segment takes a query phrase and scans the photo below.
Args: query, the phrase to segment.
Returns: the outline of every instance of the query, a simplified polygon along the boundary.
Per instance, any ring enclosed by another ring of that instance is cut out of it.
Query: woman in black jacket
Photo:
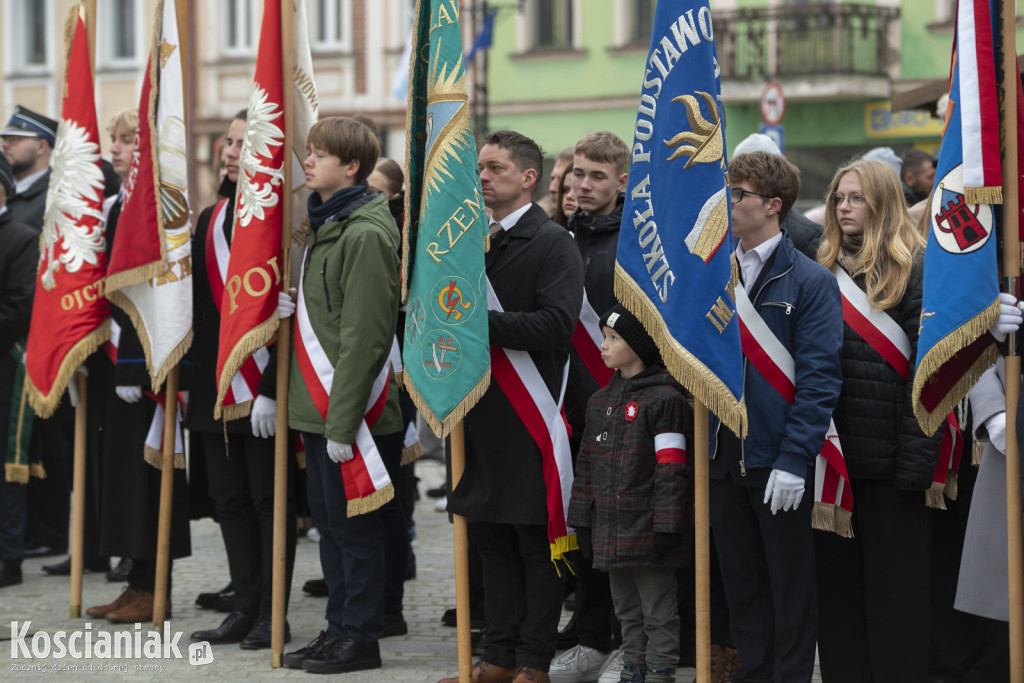
[[[831,183],[826,201],[826,223],[817,261],[837,274],[844,299],[843,387],[834,416],[851,481],[853,497],[853,539],[816,532],[819,603],[819,655],[823,681],[920,682],[926,680],[928,659],[929,561],[929,516],[924,493],[930,485],[942,442],[922,433],[914,416],[911,399],[912,376],[921,310],[924,241],[907,212],[898,176],[885,163],[857,160],[839,169]]]

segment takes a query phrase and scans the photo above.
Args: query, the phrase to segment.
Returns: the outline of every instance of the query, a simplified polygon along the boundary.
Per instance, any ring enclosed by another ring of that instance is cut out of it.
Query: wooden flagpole
[[[711,679],[710,652],[710,551],[709,514],[709,424],[707,407],[698,400],[694,400],[694,433],[695,441],[694,468],[695,540],[695,603],[696,631],[696,670],[698,683],[708,683]]]
[[[276,409],[272,573],[271,668],[281,668],[285,637],[287,533],[286,524],[288,481],[288,393],[290,361],[292,318],[279,320],[276,373]],[[282,78],[284,97],[284,156],[282,205],[283,213],[281,245],[282,255],[281,291],[287,294],[290,288],[291,268],[291,222],[292,210],[291,165],[293,150],[292,130],[293,112],[292,64],[294,56],[293,15],[292,1],[281,2],[282,62]]]
[[[179,386],[179,366],[175,365],[169,373],[165,382],[165,416],[162,443],[162,457],[155,583],[154,587],[153,624],[158,630],[163,626],[167,610],[167,594],[170,554],[169,552],[174,481],[174,458],[177,412],[177,398]]]
[[[165,379],[165,411],[162,444],[161,482],[157,542],[156,570],[154,592],[153,624],[158,629],[162,627],[167,613],[170,554],[174,477],[174,455],[177,427],[177,413],[180,365],[176,364]],[[186,58],[188,46],[187,39],[187,0],[177,0],[175,5],[179,42],[179,52],[182,68],[183,91],[188,92]],[[188,123],[186,110],[186,128]]]
[[[84,525],[86,474],[87,408],[87,378],[82,374],[75,372],[71,381],[77,382],[79,396],[75,411],[73,468],[73,496],[71,554],[71,574],[70,617],[77,618],[81,617],[82,595],[82,580],[84,564]]]
[[[470,683],[472,663],[468,565],[468,534],[466,517],[459,515],[453,515],[457,629],[458,661],[459,683]],[[465,449],[464,424],[461,419],[453,428],[450,434],[450,449],[452,480],[452,491],[457,487],[465,468]]]
[[[1006,430],[1006,474],[1010,681],[1024,681],[1024,523],[1022,519],[1021,488],[1021,468],[1016,416],[1020,394],[1021,358],[1017,354],[1016,333],[1009,335],[1005,360]],[[1001,27],[1002,49],[1001,60],[1003,93],[1001,111],[1003,139],[1002,159],[1003,195],[1003,268],[1008,292],[1016,295],[1018,281],[1021,273],[1020,262],[1019,228],[1021,217],[1018,207],[1017,96],[1019,77],[1016,55],[1014,5],[1008,0],[1001,0]]]
[[[72,489],[73,496],[71,540],[71,558],[70,615],[72,619],[81,617],[82,593],[82,580],[84,565],[84,525],[86,474],[87,406],[87,381],[85,376],[75,372],[71,380],[77,382],[79,397],[75,410]],[[90,73],[94,75],[95,55],[95,34],[96,0],[87,0],[84,6],[85,16],[85,24],[90,64]]]

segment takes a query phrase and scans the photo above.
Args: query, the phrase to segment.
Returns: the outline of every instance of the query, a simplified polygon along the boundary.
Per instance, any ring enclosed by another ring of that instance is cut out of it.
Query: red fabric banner
[[[276,311],[278,292],[281,282],[281,245],[283,224],[284,110],[284,82],[282,73],[281,0],[265,0],[255,75],[249,102],[245,136],[241,155],[231,251],[221,308],[221,321],[217,368],[218,392],[215,415],[221,417],[223,401],[240,366],[258,349],[266,345],[276,333],[278,326]]]
[[[96,116],[92,76],[83,19],[78,16],[68,56],[61,117],[52,158],[52,172],[46,203],[34,302],[25,360],[31,405],[42,418],[52,415],[74,370],[109,337],[109,303],[105,297],[106,251],[102,207],[104,180],[100,159],[99,133]]]

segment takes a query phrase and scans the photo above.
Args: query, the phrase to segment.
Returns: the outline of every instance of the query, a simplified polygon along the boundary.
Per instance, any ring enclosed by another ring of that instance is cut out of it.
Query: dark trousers
[[[384,547],[385,567],[383,601],[383,610],[389,613],[402,611],[403,607],[404,585],[407,569],[410,544],[407,521],[401,498],[401,490],[403,474],[401,465],[403,433],[396,448],[385,449],[380,451],[382,459],[395,491],[395,496],[377,511],[381,519]]]
[[[550,548],[545,525],[513,525],[471,521],[468,526],[470,536],[482,560],[487,630],[482,659],[497,666],[511,668],[527,666],[546,672],[554,655],[555,643],[563,596],[563,579],[559,577],[551,560]]]
[[[127,578],[129,587],[141,591],[151,593],[155,593],[156,560],[152,558],[133,558],[132,567]],[[173,560],[169,560],[167,579],[167,597],[170,598],[172,590]]]
[[[223,434],[204,433],[202,438],[206,462],[209,495],[214,501],[228,560],[231,583],[235,591],[234,610],[252,616],[271,614],[272,587],[275,439],[255,437],[251,433],[227,435],[227,444]],[[296,531],[294,498],[290,484],[285,522],[286,534],[286,597],[290,592],[295,556]],[[288,479],[293,480],[296,470],[294,458],[288,456]]]
[[[327,440],[322,436],[303,432],[306,457],[307,494],[314,523],[321,534],[319,549],[322,568],[328,589],[326,616],[329,633],[338,635],[345,633],[360,644],[376,642],[382,629],[382,612],[384,581],[384,555],[382,522],[378,510],[349,518],[340,465],[331,461],[327,454]],[[374,439],[380,452],[401,448],[402,436],[401,432]]]
[[[733,639],[744,668],[732,679],[737,682],[794,683],[811,680],[814,665],[817,613],[811,513],[813,505],[807,493],[797,510],[780,511],[774,516],[763,498],[770,469],[751,469],[740,483],[731,475],[710,481],[710,518],[728,606]]]
[[[18,483],[7,482],[6,476],[0,476],[0,561],[15,563],[19,563],[23,560],[27,503],[27,485]],[[0,404],[0,451],[6,461],[8,430],[11,404]]]
[[[819,658],[822,680],[826,683],[916,683],[925,681],[927,676],[929,639],[930,510],[925,507],[923,491],[899,491],[891,479],[874,480],[853,478],[851,482],[854,499],[853,518],[854,539],[846,539],[830,533],[815,532],[815,551],[818,569],[819,605]]]
[[[28,487],[28,514],[25,533],[27,547],[48,546],[63,553],[69,548],[70,501],[73,465],[74,424],[72,420],[64,419],[61,411],[55,416],[45,420],[35,417],[31,448],[36,453],[46,472],[45,479],[31,478]]]
[[[574,567],[577,584],[576,592],[575,631],[579,644],[608,654],[612,648],[612,621],[614,612],[608,573],[595,569],[592,565],[592,560],[586,559],[579,553]]]

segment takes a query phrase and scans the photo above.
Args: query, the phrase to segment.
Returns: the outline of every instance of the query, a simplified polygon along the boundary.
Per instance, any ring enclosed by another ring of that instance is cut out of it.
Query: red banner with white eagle
[[[189,218],[182,44],[178,34],[176,0],[160,0],[157,5],[153,42],[139,108],[139,119],[132,162],[124,186],[124,201],[114,233],[107,278],[108,297],[130,316],[143,348],[153,388],[161,386],[167,374],[185,354],[192,339],[191,227]]]
[[[104,295],[104,279],[106,272],[106,248],[102,209],[104,178],[101,165],[99,135],[94,98],[93,80],[83,18],[76,12],[74,29],[68,54],[61,116],[52,157],[52,169],[40,242],[40,260],[25,360],[30,403],[40,417],[52,416],[74,371],[109,335],[109,304]]]
[[[240,160],[232,242],[221,307],[221,323],[217,366],[218,388],[215,416],[221,418],[223,401],[240,366],[250,355],[270,341],[278,329],[276,309],[282,271],[281,245],[284,216],[283,206],[284,142],[284,81],[282,71],[281,0],[265,0],[255,75],[250,94],[245,133]],[[238,404],[235,414],[224,414],[229,420],[247,414],[250,404]]]

